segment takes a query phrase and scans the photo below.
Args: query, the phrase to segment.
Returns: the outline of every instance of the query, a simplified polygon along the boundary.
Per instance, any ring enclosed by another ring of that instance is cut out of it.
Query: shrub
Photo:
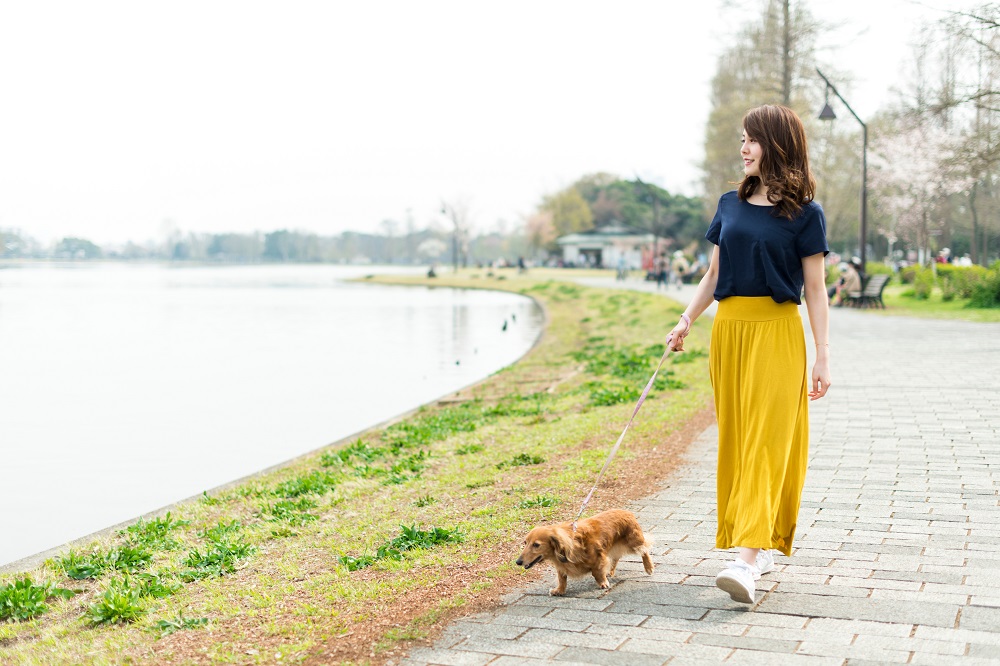
[[[990,271],[982,281],[975,284],[971,290],[970,299],[966,307],[979,308],[991,308],[1000,307],[1000,267]]]
[[[938,264],[937,269],[939,281],[945,300],[951,300],[956,297],[961,298],[970,298],[976,285],[982,283],[987,279],[989,272],[984,266],[957,266],[949,264]]]
[[[934,285],[934,274],[932,269],[928,268],[921,268],[916,271],[913,283],[914,285],[914,296],[918,299],[925,300],[929,298]]]

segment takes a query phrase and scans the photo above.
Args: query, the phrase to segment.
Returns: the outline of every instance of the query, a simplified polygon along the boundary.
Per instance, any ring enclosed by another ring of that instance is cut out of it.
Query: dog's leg
[[[610,589],[610,584],[607,579],[607,575],[609,570],[610,561],[605,553],[598,553],[595,563],[592,569],[592,573],[598,585],[602,589]]]
[[[566,574],[561,571],[557,571],[558,583],[556,588],[550,589],[550,595],[555,596],[561,596],[565,594],[568,579]]]
[[[618,557],[611,560],[611,566],[607,576],[612,577],[616,575],[616,570],[618,561]]]

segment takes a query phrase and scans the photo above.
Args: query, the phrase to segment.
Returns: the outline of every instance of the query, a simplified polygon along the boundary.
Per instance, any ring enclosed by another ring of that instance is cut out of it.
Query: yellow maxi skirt
[[[776,303],[769,297],[728,297],[719,301],[710,341],[710,368],[719,432],[717,488],[718,525],[716,547],[772,548],[790,556],[807,466],[808,448],[808,386],[803,323],[795,302]]]

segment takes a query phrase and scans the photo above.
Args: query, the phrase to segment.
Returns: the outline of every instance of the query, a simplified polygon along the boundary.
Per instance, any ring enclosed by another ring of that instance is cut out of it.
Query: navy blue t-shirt
[[[774,206],[758,206],[739,199],[736,191],[729,191],[720,198],[717,211],[705,238],[719,247],[718,280],[714,296],[717,301],[730,296],[770,297],[777,303],[792,301],[799,303],[804,280],[801,259],[819,253],[827,254],[829,249],[826,237],[826,223],[822,208],[816,201],[805,204],[796,218],[791,220],[773,215]]]

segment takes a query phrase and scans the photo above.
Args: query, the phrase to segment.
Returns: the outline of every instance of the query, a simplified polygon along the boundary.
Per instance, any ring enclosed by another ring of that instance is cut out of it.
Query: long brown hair
[[[803,205],[813,200],[816,184],[809,167],[807,141],[802,121],[792,109],[778,105],[764,105],[748,110],[743,119],[743,128],[747,136],[758,142],[762,149],[762,156],[759,164],[760,176],[747,176],[739,184],[738,195],[741,200],[746,200],[756,191],[762,180],[768,189],[767,200],[775,206],[774,215],[792,220],[799,213]]]

